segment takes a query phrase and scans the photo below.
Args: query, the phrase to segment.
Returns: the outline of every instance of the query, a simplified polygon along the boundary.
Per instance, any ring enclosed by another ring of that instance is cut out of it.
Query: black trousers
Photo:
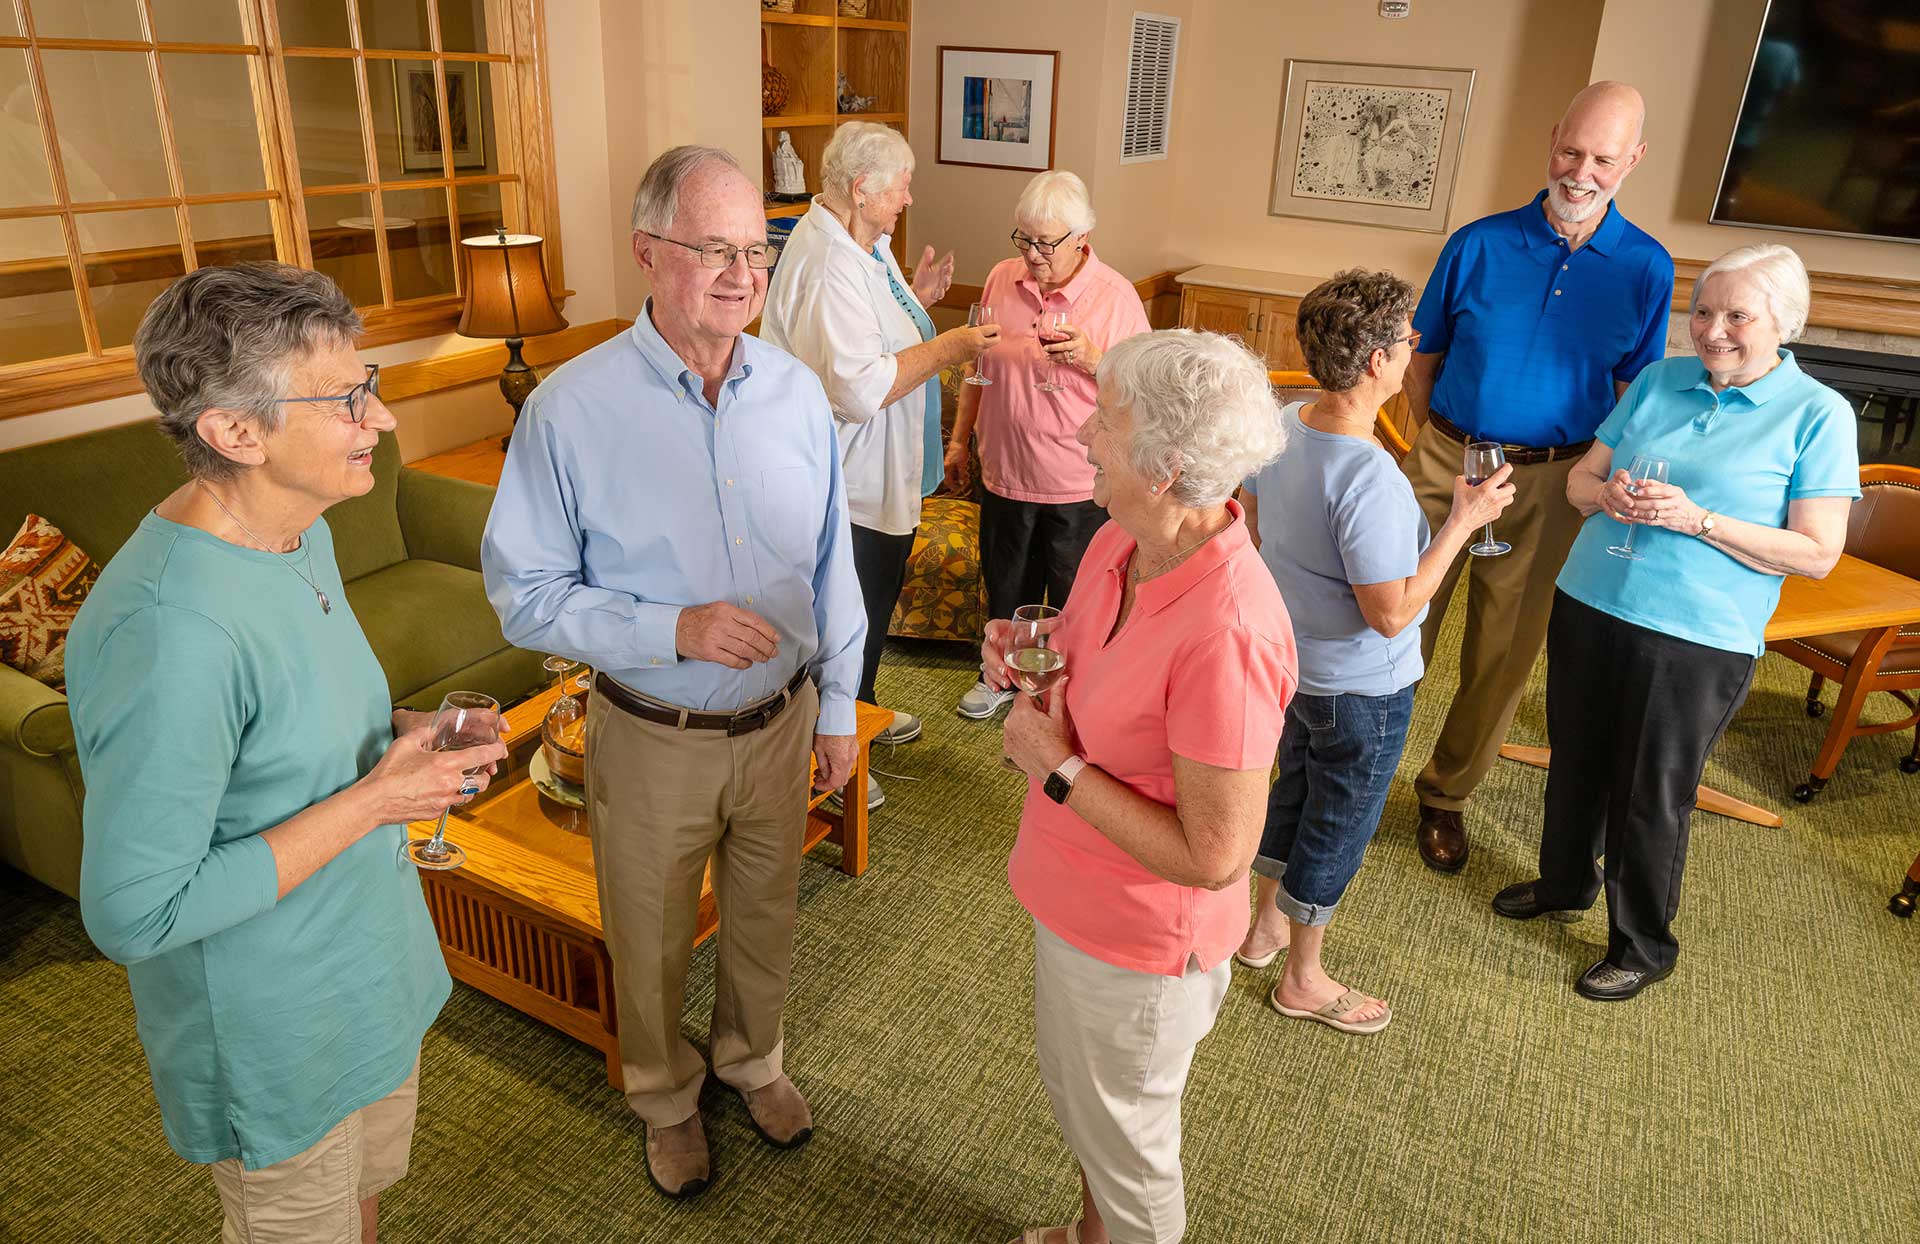
[[[914,534],[890,535],[855,524],[851,528],[854,562],[866,612],[867,626],[857,698],[868,703],[877,703],[875,684],[880,657],[885,644],[891,617],[901,592],[914,538]]]
[[[1093,501],[1054,504],[1020,501],[999,496],[982,486],[981,493],[980,533],[982,574],[987,593],[989,618],[1008,619],[1019,605],[1045,603],[1062,608],[1088,545],[1109,515]]]
[[[1538,894],[1549,907],[1591,907],[1604,883],[1609,909],[1608,963],[1633,971],[1657,971],[1673,965],[1679,948],[1673,933],[1696,793],[1708,756],[1749,691],[1756,663],[1753,657],[1680,639],[1628,623],[1556,591],[1548,631],[1547,721],[1553,756],[1546,787]]]

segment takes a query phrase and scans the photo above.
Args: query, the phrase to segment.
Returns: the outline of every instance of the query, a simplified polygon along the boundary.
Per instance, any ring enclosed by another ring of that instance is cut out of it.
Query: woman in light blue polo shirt
[[[1594,1000],[1625,1000],[1671,972],[1679,950],[1672,932],[1695,795],[1707,756],[1746,696],[1784,575],[1825,576],[1841,556],[1851,502],[1861,497],[1854,414],[1842,396],[1804,374],[1784,345],[1802,331],[1811,297],[1799,256],[1782,245],[1758,245],[1730,251],[1707,268],[1695,284],[1689,323],[1695,356],[1670,358],[1646,368],[1629,388],[1568,481],[1568,499],[1587,517],[1560,577],[1549,630],[1548,729],[1555,756],[1547,784],[1539,879],[1509,886],[1493,899],[1496,912],[1514,918],[1585,910],[1606,885],[1610,930],[1607,954],[1580,977],[1575,990]],[[1629,464],[1643,454],[1669,462],[1669,481],[1630,488]],[[1614,554],[1630,531],[1635,559]]]

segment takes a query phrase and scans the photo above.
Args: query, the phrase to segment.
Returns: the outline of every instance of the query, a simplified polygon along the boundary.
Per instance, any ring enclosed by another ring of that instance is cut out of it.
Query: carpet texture
[[[1327,942],[1329,970],[1394,1005],[1396,1021],[1380,1036],[1352,1037],[1275,1015],[1263,1000],[1276,972],[1238,970],[1215,1031],[1199,1047],[1184,1105],[1189,1241],[1854,1241],[1911,1231],[1920,1207],[1920,1149],[1911,1120],[1920,1060],[1920,925],[1894,920],[1884,906],[1920,844],[1920,779],[1897,772],[1905,735],[1858,740],[1829,788],[1807,808],[1789,801],[1825,726],[1803,716],[1804,672],[1771,656],[1707,775],[1729,792],[1784,811],[1782,831],[1698,815],[1678,927],[1683,952],[1675,975],[1630,1004],[1580,1001],[1570,983],[1605,947],[1601,912],[1572,925],[1497,920],[1486,903],[1507,882],[1532,875],[1544,773],[1502,762],[1473,805],[1474,860],[1457,878],[1428,872],[1413,849],[1413,792],[1403,780]],[[869,874],[844,878],[826,845],[803,865],[787,1065],[816,1110],[815,1140],[795,1153],[774,1152],[752,1135],[738,1099],[709,1085],[705,1103],[717,1183],[691,1204],[668,1204],[649,1187],[640,1163],[642,1128],[606,1084],[600,1055],[461,985],[426,1041],[412,1175],[382,1198],[383,1241],[958,1241],[1003,1244],[1027,1224],[1066,1222],[1078,1200],[1074,1168],[1049,1114],[1033,1061],[1030,923],[1004,885],[1022,783],[997,767],[999,728],[951,714],[976,669],[963,648],[925,644],[891,647],[880,676],[883,699],[925,716],[923,740],[874,757],[889,799],[874,821]],[[0,869],[0,1238],[28,1241],[212,1241],[220,1217],[208,1177],[165,1149],[123,972],[91,950],[73,903]],[[1419,699],[1402,778],[1423,764],[1453,683],[1445,648]],[[686,1031],[703,1047],[713,981],[711,942],[694,957]],[[1512,737],[1544,742],[1541,667]]]

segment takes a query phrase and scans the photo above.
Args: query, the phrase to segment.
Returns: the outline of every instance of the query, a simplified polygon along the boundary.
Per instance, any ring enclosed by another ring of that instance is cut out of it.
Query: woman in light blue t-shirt
[[[1646,368],[1628,389],[1569,478],[1568,499],[1587,517],[1559,579],[1549,628],[1547,718],[1554,755],[1547,785],[1538,879],[1509,886],[1493,899],[1497,913],[1516,918],[1587,909],[1606,886],[1609,923],[1608,952],[1579,978],[1575,991],[1594,1000],[1625,1000],[1672,972],[1679,948],[1672,931],[1695,796],[1708,755],[1747,693],[1784,575],[1825,576],[1842,553],[1851,502],[1860,497],[1855,416],[1843,397],[1803,373],[1784,345],[1803,329],[1811,294],[1805,269],[1792,249],[1764,244],[1730,251],[1708,267],[1695,284],[1689,325],[1695,355],[1670,358]],[[1629,470],[1641,456],[1666,460],[1669,482],[1635,484]]]

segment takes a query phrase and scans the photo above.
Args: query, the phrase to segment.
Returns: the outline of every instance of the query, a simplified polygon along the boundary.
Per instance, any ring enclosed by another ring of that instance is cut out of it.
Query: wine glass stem
[[[431,856],[444,853],[444,843],[448,816],[450,809],[443,809],[435,832],[423,849],[423,853]]]
[[[1483,544],[1490,547],[1494,542],[1493,525],[1489,522],[1485,527],[1483,535]]]
[[[1635,533],[1635,529],[1633,525],[1629,525],[1629,529],[1626,537],[1623,546],[1629,553],[1633,550],[1633,546]]]

